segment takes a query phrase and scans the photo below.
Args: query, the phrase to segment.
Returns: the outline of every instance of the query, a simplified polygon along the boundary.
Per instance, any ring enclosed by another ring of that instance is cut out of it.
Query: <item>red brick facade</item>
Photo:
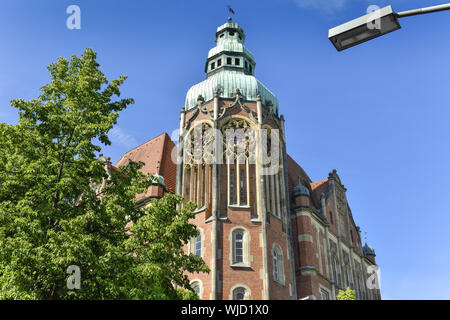
[[[286,152],[283,116],[279,116],[276,98],[253,77],[254,65],[253,57],[248,51],[240,49],[246,36],[237,24],[229,22],[219,28],[216,37],[217,47],[210,51],[206,66],[208,77],[204,84],[191,88],[181,113],[179,145],[177,149],[166,133],[126,153],[115,166],[125,165],[130,160],[145,162],[144,172],[157,173],[165,178],[165,192],[176,192],[183,195],[186,201],[197,203],[196,218],[192,221],[199,229],[201,235],[185,246],[186,251],[200,255],[211,268],[211,274],[189,274],[190,278],[201,299],[336,299],[337,289],[353,288],[358,299],[380,299],[379,290],[367,284],[368,270],[375,265],[375,252],[370,246],[362,246],[359,229],[355,224],[345,194],[346,190],[334,169],[324,181],[312,182],[306,173]],[[265,143],[270,151],[271,165],[277,164],[273,173],[263,174],[264,165],[258,156],[264,153]],[[154,186],[144,195],[139,195],[140,200],[162,195],[162,187]],[[228,130],[245,132],[244,138],[231,138],[231,146],[226,143]],[[267,130],[270,140],[260,144],[263,130]],[[216,84],[214,88],[208,89],[215,81],[223,81],[227,88]],[[211,162],[207,160],[211,153],[215,155],[224,152]],[[179,157],[176,165],[171,157],[176,152]],[[199,143],[195,138],[195,132],[199,132],[202,138]],[[257,146],[255,150],[250,147],[254,141]],[[233,46],[224,46],[228,40]],[[193,102],[193,96],[202,92]],[[279,132],[279,138],[270,135]],[[276,150],[276,140],[281,144]],[[244,152],[239,154],[240,146]]]

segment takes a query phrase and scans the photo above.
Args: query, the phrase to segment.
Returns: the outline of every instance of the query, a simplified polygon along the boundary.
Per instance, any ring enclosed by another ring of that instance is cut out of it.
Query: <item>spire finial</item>
[[[364,235],[365,243],[366,245],[367,243],[367,232],[364,232],[365,236]]]
[[[228,11],[232,14],[233,14],[234,16],[235,12],[231,7],[230,5],[227,5]],[[232,18],[230,17],[229,16],[228,21],[231,22]]]

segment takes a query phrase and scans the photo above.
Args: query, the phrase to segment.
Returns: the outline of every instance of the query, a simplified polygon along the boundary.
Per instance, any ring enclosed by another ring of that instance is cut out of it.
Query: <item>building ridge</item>
[[[164,135],[170,139],[171,140],[169,135],[168,135],[166,131],[163,131],[162,133],[157,136],[154,137],[133,148],[125,152],[114,165],[115,167],[119,161],[128,154],[133,151],[160,137]]]

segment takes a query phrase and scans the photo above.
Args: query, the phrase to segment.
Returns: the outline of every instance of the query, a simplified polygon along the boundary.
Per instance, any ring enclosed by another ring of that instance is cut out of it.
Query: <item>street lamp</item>
[[[446,10],[450,10],[450,3],[447,4],[439,5],[420,9],[405,11],[397,13],[393,11],[392,7],[388,6],[374,11],[368,14],[338,26],[329,30],[329,35],[328,37],[338,51],[346,49],[383,35],[401,28],[397,18],[399,18]]]

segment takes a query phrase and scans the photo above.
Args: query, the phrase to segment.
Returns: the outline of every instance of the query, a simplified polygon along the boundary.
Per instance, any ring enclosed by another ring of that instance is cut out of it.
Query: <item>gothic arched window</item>
[[[274,244],[273,247],[272,251],[273,263],[273,271],[274,281],[278,282],[279,283],[284,284],[284,262],[283,253],[281,248],[278,244]]]
[[[204,123],[197,124],[186,136],[184,144],[184,151],[183,166],[184,170],[183,177],[183,195],[186,201],[191,201],[197,204],[198,209],[206,208],[210,204],[212,167],[213,147],[213,136],[211,127],[208,123],[202,122]]]
[[[241,206],[251,206],[255,199],[250,199],[254,185],[255,178],[255,164],[256,154],[255,133],[248,122],[243,119],[233,118],[226,123],[223,127],[224,155],[224,159],[226,166],[228,191],[227,194],[227,201],[228,205]]]

